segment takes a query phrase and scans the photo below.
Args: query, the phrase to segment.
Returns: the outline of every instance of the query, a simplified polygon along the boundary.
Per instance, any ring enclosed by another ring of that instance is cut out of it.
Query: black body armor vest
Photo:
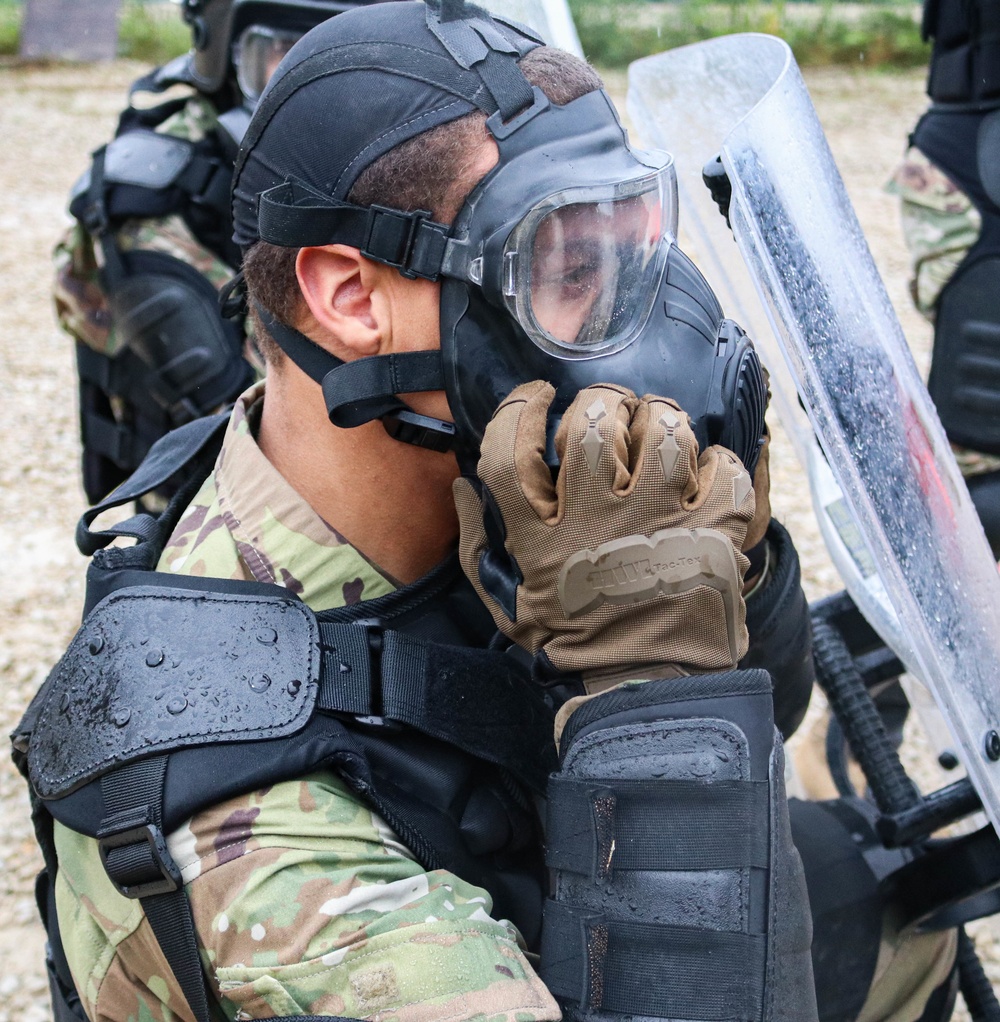
[[[928,388],[950,440],[977,451],[1000,453],[1000,291],[995,287],[1000,261],[1000,111],[948,111],[933,108],[922,116],[910,140],[967,195],[981,215],[981,232],[937,299],[934,345]],[[995,530],[991,527],[991,543],[996,541]]]
[[[115,234],[126,221],[179,215],[200,243],[230,267],[238,268],[242,256],[233,242],[229,193],[239,140],[249,114],[240,107],[221,115],[219,129],[195,142],[156,131],[164,122],[182,110],[188,100],[182,97],[144,110],[130,105],[121,115],[114,140],[94,152],[92,165],[75,186],[68,207],[103,255],[101,281],[114,327],[125,342],[113,358],[77,342],[84,489],[91,504],[100,500],[136,469],[154,442],[170,430],[232,401],[253,379],[252,368],[243,360],[244,324],[221,319],[215,287],[197,269],[164,252],[120,250]],[[182,70],[175,74],[168,65],[134,82],[130,93],[158,93],[177,83],[189,83]]]
[[[47,866],[37,893],[52,945],[50,976],[57,1022],[83,1018],[61,950],[51,891],[57,864],[52,837],[52,819],[97,839],[107,873],[121,894],[139,900],[199,1022],[208,1022],[210,1001],[180,875],[164,837],[196,812],[236,795],[328,768],[389,825],[427,870],[445,868],[491,892],[497,916],[513,919],[530,945],[538,941],[545,877],[536,803],[555,764],[551,711],[533,686],[527,668],[503,650],[488,648],[494,625],[453,557],[419,581],[384,597],[316,614],[281,586],[168,575],[154,570],[164,542],[215,457],[228,416],[222,415],[192,423],[160,441],[132,480],[82,519],[77,542],[92,558],[83,626],[39,692],[13,736],[17,764],[31,782],[34,819]],[[160,518],[142,514],[102,534],[87,526],[101,511],[137,498],[179,472],[189,479]],[[134,547],[101,549],[117,534],[138,538]]]
[[[924,40],[934,39],[927,88],[928,94],[935,104],[956,104],[982,109],[1000,105],[1000,6],[990,0],[925,0],[922,27]]]

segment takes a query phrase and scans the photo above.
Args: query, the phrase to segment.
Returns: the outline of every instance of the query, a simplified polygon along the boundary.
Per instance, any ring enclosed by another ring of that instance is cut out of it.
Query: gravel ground
[[[69,345],[54,324],[49,302],[50,248],[67,221],[64,206],[68,189],[87,162],[87,152],[109,138],[128,83],[145,68],[125,62],[89,67],[0,67],[0,309],[0,393],[4,394],[3,457],[0,461],[0,542],[8,583],[0,594],[0,731],[8,733],[76,628],[82,600],[84,563],[72,545],[73,526],[84,505],[78,478],[74,372]],[[923,105],[922,75],[812,70],[806,77],[835,155],[891,295],[919,359],[926,360],[930,331],[910,307],[906,287],[907,269],[895,202],[881,190],[902,150],[905,136]],[[42,964],[43,935],[35,917],[31,883],[38,866],[23,786],[4,755],[0,755],[0,962],[0,1022],[39,1022],[49,1016]],[[791,529],[802,557],[806,591],[811,599],[841,588],[816,531],[808,495],[788,442],[779,433],[772,448],[774,513]],[[921,735],[910,733],[905,747],[925,786],[941,782],[928,767]],[[993,933],[980,929],[980,948],[994,956]]]

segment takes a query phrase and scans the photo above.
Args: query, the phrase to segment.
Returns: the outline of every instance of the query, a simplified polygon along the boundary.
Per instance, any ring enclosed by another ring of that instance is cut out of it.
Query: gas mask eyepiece
[[[238,85],[246,103],[251,108],[256,104],[278,65],[303,33],[259,24],[252,24],[242,31],[233,46],[232,60],[236,71]]]
[[[669,154],[656,154],[662,165],[645,176],[623,182],[567,188],[536,203],[512,231],[502,253],[503,303],[535,346],[560,359],[593,358],[619,351],[636,339],[649,316],[669,244],[676,230],[676,184]]]

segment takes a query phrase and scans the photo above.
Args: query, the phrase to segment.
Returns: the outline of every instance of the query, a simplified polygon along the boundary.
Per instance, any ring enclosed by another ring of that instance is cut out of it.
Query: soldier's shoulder
[[[175,137],[194,142],[200,141],[218,130],[219,111],[209,98],[199,93],[194,93],[187,100],[183,107],[163,121],[157,130]]]

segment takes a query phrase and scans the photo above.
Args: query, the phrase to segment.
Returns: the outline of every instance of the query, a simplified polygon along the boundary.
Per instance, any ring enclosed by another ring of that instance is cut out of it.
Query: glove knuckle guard
[[[811,923],[801,863],[791,841],[784,788],[782,748],[773,726],[769,675],[762,671],[744,671],[630,685],[592,699],[573,714],[562,737],[562,768],[549,779],[546,859],[554,875],[553,895],[546,904],[541,961],[541,977],[560,1001],[567,1019],[615,1019],[626,1016],[689,1022],[811,1022],[817,1018],[810,957]]]

